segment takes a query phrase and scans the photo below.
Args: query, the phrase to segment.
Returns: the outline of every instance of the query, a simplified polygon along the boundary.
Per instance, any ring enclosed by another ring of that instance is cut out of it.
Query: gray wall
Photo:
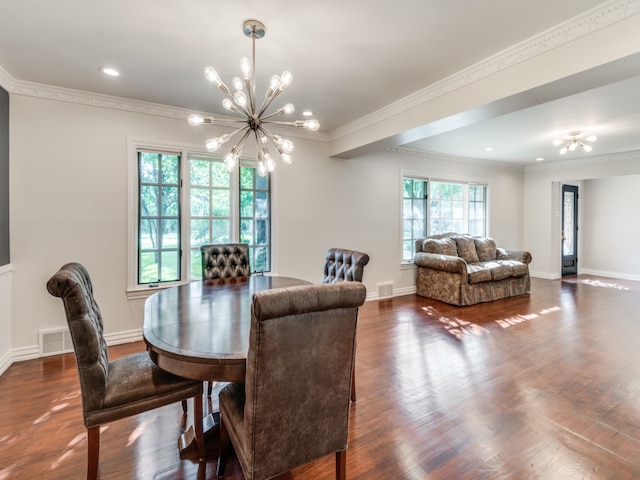
[[[0,265],[5,265],[10,263],[9,231],[9,95],[4,89],[0,87]]]

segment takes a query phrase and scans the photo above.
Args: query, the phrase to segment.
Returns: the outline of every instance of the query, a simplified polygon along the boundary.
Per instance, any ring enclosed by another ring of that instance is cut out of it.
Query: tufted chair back
[[[70,263],[62,267],[59,272],[48,281],[47,288],[51,295],[62,298],[74,347],[82,393],[82,402],[86,420],[86,413],[102,409],[106,393],[109,370],[109,362],[107,346],[103,334],[103,322],[102,315],[93,295],[93,286],[86,268],[82,265],[75,263]]]
[[[246,379],[244,383],[230,383],[220,392],[221,440],[218,475],[223,475],[230,442],[234,447],[246,480],[266,479],[336,451],[340,471],[345,468],[348,431],[350,382],[355,349],[355,339],[359,308],[365,300],[366,290],[361,282],[344,282],[339,284],[318,284],[268,290],[255,294],[253,299],[249,347],[246,365]]]
[[[362,282],[364,268],[368,263],[370,258],[368,254],[360,252],[338,248],[330,248],[327,253],[324,266],[324,271],[322,283],[335,283],[345,281],[355,281]]]
[[[232,244],[219,244],[205,245],[201,247],[202,261],[202,276],[203,280],[209,280],[222,278],[239,277],[249,276],[251,274],[249,258],[249,249],[248,244],[238,243]]]
[[[188,399],[193,397],[194,419],[202,419],[202,382],[178,377],[160,369],[152,360],[148,352],[144,351],[128,355],[110,362],[106,343],[103,334],[103,318],[93,295],[93,287],[88,273],[84,266],[78,263],[67,263],[47,281],[47,289],[51,295],[62,298],[74,348],[80,383],[84,424],[87,430],[87,480],[97,480],[100,445],[100,425]],[[202,421],[194,421],[197,448],[200,458],[206,457]]]

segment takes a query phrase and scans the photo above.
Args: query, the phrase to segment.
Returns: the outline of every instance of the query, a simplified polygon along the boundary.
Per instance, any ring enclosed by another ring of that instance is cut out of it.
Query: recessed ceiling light
[[[493,147],[487,147],[486,146],[485,151],[490,152],[494,150]]]
[[[309,110],[306,110],[302,112],[302,115],[305,116],[312,116],[313,114],[313,112]]]
[[[120,75],[119,71],[113,68],[109,67],[102,67],[98,69],[100,71],[106,75],[114,77],[116,77]]]
[[[544,160],[544,159],[543,157],[539,157],[535,159],[537,160],[535,161],[539,162]]]

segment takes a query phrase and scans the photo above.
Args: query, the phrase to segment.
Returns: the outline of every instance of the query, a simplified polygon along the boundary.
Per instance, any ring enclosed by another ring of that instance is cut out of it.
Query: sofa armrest
[[[506,249],[502,248],[496,248],[496,255],[497,259],[502,260],[507,259],[520,261],[521,262],[527,264],[531,263],[532,259],[530,252],[526,251]]]
[[[414,257],[414,263],[418,266],[455,273],[467,275],[467,265],[464,259],[455,256],[422,252],[417,252]]]

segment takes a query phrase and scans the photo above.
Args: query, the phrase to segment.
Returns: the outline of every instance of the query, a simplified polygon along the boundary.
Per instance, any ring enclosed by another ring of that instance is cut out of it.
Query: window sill
[[[405,262],[403,261],[400,266],[401,271],[402,270],[411,269],[415,269],[416,267],[415,263],[412,262],[414,261],[409,262]]]
[[[170,284],[159,284],[153,287],[136,287],[125,290],[128,300],[145,299],[157,292],[165,289],[184,284],[185,283],[172,283]]]

